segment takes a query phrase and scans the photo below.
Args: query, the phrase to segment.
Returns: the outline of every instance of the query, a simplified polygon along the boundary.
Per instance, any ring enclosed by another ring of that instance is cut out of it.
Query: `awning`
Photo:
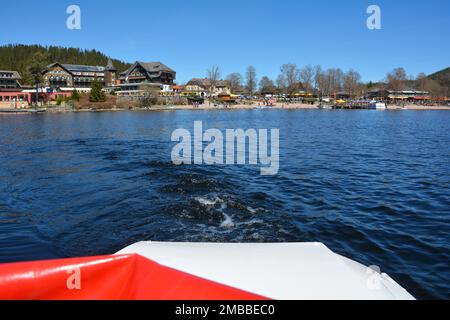
[[[388,96],[389,99],[398,100],[405,100],[409,98],[410,97],[400,96],[393,96],[392,95]]]

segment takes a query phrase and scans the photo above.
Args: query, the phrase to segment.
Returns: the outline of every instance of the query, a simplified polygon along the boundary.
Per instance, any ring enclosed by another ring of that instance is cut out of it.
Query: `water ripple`
[[[450,189],[450,114],[437,112],[349,112],[271,111],[270,117],[257,111],[227,112],[181,112],[170,113],[132,113],[72,114],[18,117],[0,116],[0,261],[5,262],[113,253],[132,243],[144,240],[167,241],[251,242],[320,241],[339,253],[368,265],[377,265],[419,298],[450,299],[450,243],[449,239]],[[261,177],[257,167],[213,166],[174,166],[170,160],[170,133],[177,128],[191,128],[194,120],[203,120],[205,128],[281,128],[281,169],[277,177]]]

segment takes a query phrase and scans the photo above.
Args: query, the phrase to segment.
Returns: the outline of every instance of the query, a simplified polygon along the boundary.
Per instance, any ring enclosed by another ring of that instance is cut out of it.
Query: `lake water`
[[[307,111],[254,110],[250,111],[190,111],[139,113],[74,113],[51,115],[0,115],[0,262],[6,262],[115,253],[123,247],[142,240],[174,241],[249,242],[320,241],[336,252],[365,264],[378,266],[418,298],[450,298],[450,112]],[[195,120],[202,120],[205,128],[280,128],[280,171],[276,177],[262,177],[258,166],[173,166],[169,153],[174,145],[170,140],[172,131],[178,128],[192,129]]]

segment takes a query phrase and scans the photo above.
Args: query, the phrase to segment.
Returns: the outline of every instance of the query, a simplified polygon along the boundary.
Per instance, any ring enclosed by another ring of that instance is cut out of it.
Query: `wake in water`
[[[228,203],[232,202],[234,204],[231,200],[225,200],[218,197],[213,197],[196,197],[195,200],[200,204],[210,210],[214,211],[223,215],[223,220],[220,225],[221,228],[229,228],[227,229],[237,228],[241,226],[257,224],[264,224],[264,221],[259,219],[253,219],[246,221],[236,223],[231,215],[226,212],[228,208]],[[255,209],[251,207],[247,206],[246,209],[251,215],[256,215],[260,212],[264,212],[264,209]]]

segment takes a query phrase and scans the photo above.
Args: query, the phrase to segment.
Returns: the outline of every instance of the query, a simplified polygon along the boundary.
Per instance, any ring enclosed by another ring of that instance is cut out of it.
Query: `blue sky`
[[[223,77],[232,72],[245,72],[247,65],[255,65],[259,77],[266,75],[276,79],[281,64],[291,62],[302,66],[308,64],[320,64],[324,67],[354,68],[362,74],[364,80],[380,81],[387,72],[398,66],[406,67],[408,74],[417,75],[420,71],[431,73],[450,66],[450,0],[411,1],[401,0],[345,0],[341,1],[323,0],[306,1],[296,0],[231,0],[225,1],[203,0],[177,0],[165,1],[143,0],[111,1],[101,0],[32,0],[18,2],[5,0],[2,4],[2,25],[0,29],[0,44],[16,43],[71,46],[90,49],[94,48],[111,56],[128,62],[141,61],[161,61],[178,71],[178,82],[184,82],[193,77],[204,77],[209,66],[220,65]],[[382,12],[382,30],[373,31],[366,29],[366,9],[371,4],[380,5]],[[66,26],[66,8],[72,4],[80,5],[82,12],[82,30],[68,30]]]

